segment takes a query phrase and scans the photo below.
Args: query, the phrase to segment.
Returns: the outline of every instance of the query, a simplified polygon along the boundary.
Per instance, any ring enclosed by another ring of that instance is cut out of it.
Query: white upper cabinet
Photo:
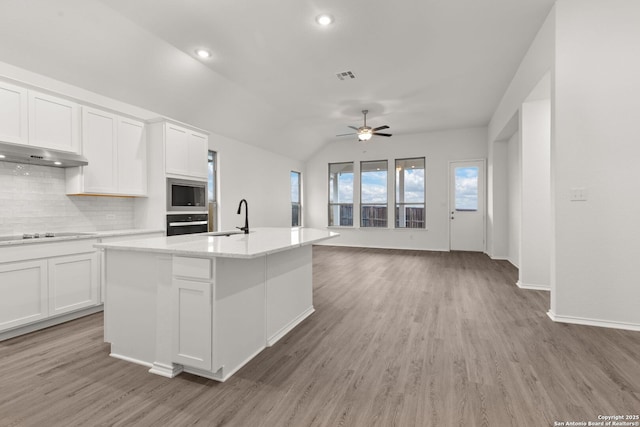
[[[103,111],[87,107],[82,107],[82,152],[89,162],[87,166],[66,169],[67,181],[67,194],[96,194],[130,196],[145,196],[147,192],[147,164],[145,126],[143,122],[123,117]]]
[[[82,108],[82,152],[90,164],[82,167],[84,182],[84,187],[82,192],[87,193],[109,194],[117,192],[116,145],[117,119],[115,115],[89,108]]]
[[[147,194],[147,146],[144,123],[142,122],[122,117],[119,117],[117,123],[117,167],[118,191],[123,194],[143,196]]]
[[[194,132],[190,132],[188,136],[188,170],[196,177],[206,179],[208,178],[208,136]]]
[[[64,151],[79,153],[79,138],[78,105],[71,101],[29,90],[28,95],[29,141],[30,145]]]
[[[208,149],[208,137],[205,135],[180,126],[169,123],[165,123],[165,170],[166,174],[199,179],[207,179],[208,161],[207,157]]]
[[[18,144],[28,144],[28,97],[26,89],[0,81],[0,141]]]

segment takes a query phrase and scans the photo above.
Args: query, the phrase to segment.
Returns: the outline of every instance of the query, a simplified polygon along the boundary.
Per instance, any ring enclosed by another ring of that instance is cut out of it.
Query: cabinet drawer
[[[175,256],[173,258],[173,273],[174,277],[182,277],[195,279],[208,280],[212,278],[211,259],[183,257]]]

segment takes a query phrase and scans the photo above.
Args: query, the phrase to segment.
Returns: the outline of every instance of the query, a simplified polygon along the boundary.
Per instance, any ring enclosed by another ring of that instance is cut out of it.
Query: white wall
[[[507,258],[514,266],[519,267],[520,263],[521,229],[521,221],[522,209],[521,196],[522,192],[521,179],[521,150],[520,133],[518,130],[507,143],[508,173],[508,240],[508,254]]]
[[[509,86],[505,92],[488,125],[488,142],[489,146],[488,167],[488,200],[492,201],[488,208],[487,247],[489,255],[495,258],[506,258],[516,265],[519,257],[514,257],[514,241],[513,230],[506,230],[514,225],[510,219],[508,224],[499,222],[507,203],[510,207],[509,216],[513,213],[512,202],[506,199],[507,194],[500,180],[505,174],[503,165],[504,155],[497,144],[507,141],[519,130],[519,122],[521,105],[533,91],[542,79],[553,68],[555,35],[555,6],[541,27],[521,63]],[[502,252],[506,244],[509,248],[508,253]]]
[[[415,157],[426,157],[426,214],[427,230],[405,229],[401,230],[389,229],[379,230],[340,227],[337,231],[342,235],[326,244],[335,245],[437,250],[449,250],[448,177],[449,161],[487,158],[486,128],[473,128],[412,135],[395,135],[391,138],[374,138],[370,143],[359,143],[353,139],[345,139],[329,144],[314,155],[306,164],[305,197],[304,215],[307,226],[323,228],[327,226],[328,180],[328,163],[373,160],[388,160],[392,170],[395,159]],[[393,189],[393,177],[389,176],[389,187]],[[388,195],[390,201],[394,200],[394,194],[391,190]],[[359,193],[356,187],[353,199],[358,199]]]
[[[640,330],[640,287],[638,283],[638,257],[640,253],[640,200],[637,196],[638,164],[640,157],[639,122],[640,110],[640,57],[637,53],[640,45],[640,3],[636,0],[561,0],[556,5],[557,36],[556,47],[554,125],[551,157],[555,188],[553,194],[555,254],[555,279],[552,283],[551,315],[559,320],[617,326]],[[585,188],[588,201],[570,201],[570,189]]]
[[[508,259],[508,240],[509,236],[508,223],[508,203],[509,199],[508,194],[509,185],[508,168],[508,141],[502,140],[489,145],[490,150],[489,157],[492,162],[488,162],[487,181],[487,187],[493,190],[487,193],[487,254],[494,259]]]
[[[551,122],[551,106],[549,98],[535,101],[526,102],[522,105],[520,133],[521,137],[521,221],[519,279],[518,285],[525,288],[550,289],[551,213],[550,150]]]
[[[522,103],[531,93],[545,75],[553,68],[555,37],[555,5],[538,32],[521,63],[509,86],[503,96],[490,121],[488,128],[488,141],[491,142],[502,139],[499,136],[512,119],[515,113],[519,110]]]
[[[239,202],[243,198],[247,200],[249,209],[249,227],[291,227],[291,206],[290,171],[301,172],[303,183],[306,179],[303,163],[220,135],[212,134],[209,137],[209,148],[217,152],[218,170],[218,200],[219,230],[228,230],[244,225],[244,206],[241,215],[236,214]]]

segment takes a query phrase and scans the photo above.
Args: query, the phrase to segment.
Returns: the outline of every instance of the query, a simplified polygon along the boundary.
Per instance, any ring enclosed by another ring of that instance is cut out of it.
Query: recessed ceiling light
[[[211,57],[212,55],[211,51],[204,49],[200,48],[202,49],[196,49],[195,51],[196,55],[200,58],[206,59]]]
[[[7,156],[0,154],[0,159],[4,158]]]
[[[55,160],[54,165],[60,165],[63,164],[59,161],[56,161]]]
[[[324,26],[330,25],[333,21],[333,17],[331,15],[327,14],[321,14],[316,17],[316,22],[321,25]]]

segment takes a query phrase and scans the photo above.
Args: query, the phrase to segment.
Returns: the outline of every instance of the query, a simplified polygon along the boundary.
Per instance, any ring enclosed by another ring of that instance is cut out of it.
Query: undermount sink
[[[213,232],[203,233],[204,235],[211,236],[225,236],[227,237],[233,235],[239,234],[243,234],[244,232],[240,230],[234,231],[236,230],[231,230],[233,231],[225,231]]]

